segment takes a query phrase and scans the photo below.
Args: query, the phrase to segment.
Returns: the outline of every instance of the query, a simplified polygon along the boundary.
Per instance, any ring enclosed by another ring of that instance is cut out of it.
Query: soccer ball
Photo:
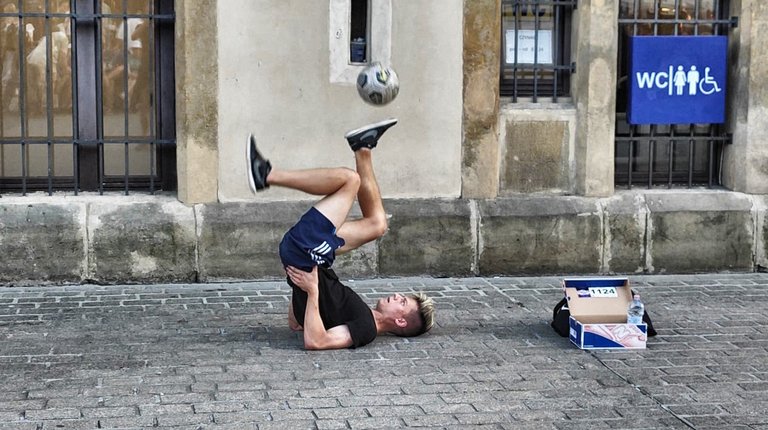
[[[399,82],[397,74],[391,67],[382,65],[380,62],[374,62],[361,70],[357,78],[357,89],[359,94],[364,101],[373,105],[380,106],[386,105],[397,97],[399,90]]]

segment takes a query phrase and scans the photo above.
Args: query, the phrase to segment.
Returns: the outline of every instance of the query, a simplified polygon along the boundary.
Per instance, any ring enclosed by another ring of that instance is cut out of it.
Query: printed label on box
[[[590,297],[613,298],[618,297],[618,293],[616,287],[588,287]]]

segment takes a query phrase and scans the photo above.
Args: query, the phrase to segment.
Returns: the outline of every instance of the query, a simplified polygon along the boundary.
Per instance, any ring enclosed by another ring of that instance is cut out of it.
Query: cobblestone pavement
[[[413,278],[347,281],[370,302],[394,291],[427,290],[439,306],[438,324],[430,334],[410,339],[384,336],[362,349],[319,352],[304,351],[299,337],[286,327],[288,288],[281,282],[179,285],[17,287],[0,289],[0,429],[181,428],[251,429],[296,428],[325,429],[410,427],[540,429],[663,428],[735,428],[768,429],[768,274],[712,274],[683,276],[630,276],[633,287],[641,292],[659,333],[644,350],[631,352],[581,352],[550,329],[551,309],[561,296],[559,278]]]

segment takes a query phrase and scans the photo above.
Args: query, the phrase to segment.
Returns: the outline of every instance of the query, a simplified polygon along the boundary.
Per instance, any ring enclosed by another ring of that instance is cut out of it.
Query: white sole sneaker
[[[246,169],[250,190],[255,194],[257,191],[257,189],[254,181],[252,167],[252,161],[251,141],[254,135],[249,134],[246,140],[246,146],[245,144],[247,167],[247,171]]]
[[[346,133],[345,137],[351,149],[354,151],[364,148],[372,149],[376,147],[379,139],[388,129],[397,123],[397,119],[391,118],[386,120],[364,126]]]
[[[346,133],[344,137],[347,139],[356,134],[358,134],[368,130],[379,128],[383,126],[390,126],[395,124],[398,120],[394,118],[390,118],[379,122],[366,125],[356,129],[350,131]]]

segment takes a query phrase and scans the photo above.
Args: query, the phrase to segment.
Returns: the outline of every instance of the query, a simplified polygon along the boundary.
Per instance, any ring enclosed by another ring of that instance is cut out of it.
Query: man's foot
[[[249,134],[246,145],[247,171],[250,189],[253,192],[261,191],[269,187],[267,183],[267,177],[271,170],[271,163],[260,154],[256,147],[256,142],[253,135]]]
[[[397,123],[397,119],[392,118],[379,122],[367,125],[357,129],[348,132],[345,136],[352,150],[356,151],[362,148],[367,148],[372,149],[376,146],[379,139],[384,133],[389,128]]]

